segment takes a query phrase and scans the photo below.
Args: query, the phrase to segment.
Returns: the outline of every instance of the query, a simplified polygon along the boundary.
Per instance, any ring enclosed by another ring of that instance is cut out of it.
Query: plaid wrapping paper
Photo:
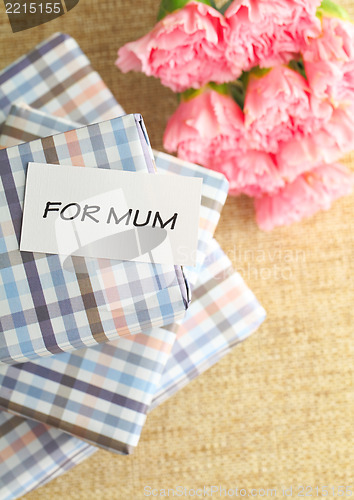
[[[5,489],[9,493],[8,500],[15,498],[28,491],[43,484],[70,468],[97,449],[81,441],[82,451],[77,453],[76,461],[72,460],[70,451],[66,450],[68,459],[67,468],[60,465],[65,462],[65,455],[62,456],[63,462],[49,446],[49,451],[43,450],[40,455],[38,451],[42,446],[35,440],[30,442],[26,438],[26,426],[30,425],[36,435],[44,435],[49,433],[48,442],[52,440],[50,430],[43,424],[12,417],[6,417],[14,422],[21,421],[23,425],[18,425],[18,440],[10,431],[6,435],[8,446],[13,447],[14,455],[11,459],[7,457],[0,472],[0,484],[4,484],[0,494],[4,494]],[[205,362],[199,364],[199,369],[195,370],[193,361],[188,364],[191,370],[189,374],[185,364],[184,375],[190,379],[197,375],[228,352],[228,349],[222,349],[218,356],[217,349],[209,363],[206,356],[202,356],[203,345],[209,346],[209,341],[206,339],[193,346],[193,342],[189,343],[194,349],[189,355],[188,350],[179,349],[179,344],[175,343],[172,359],[178,357],[188,360],[189,356],[193,360],[193,352],[201,352],[198,358]],[[224,322],[214,322],[215,332],[211,331],[211,325],[204,321],[203,325],[208,326],[208,335],[215,340],[223,335],[224,328],[229,329],[228,320]],[[76,450],[76,446],[79,440],[63,433],[59,430],[54,430],[60,437],[53,437],[53,446],[60,445],[61,436],[65,436],[71,447],[70,450]],[[16,461],[20,462],[23,456],[28,457],[27,465],[28,469],[28,474],[22,469],[17,468],[17,479],[13,481],[13,476],[8,474],[15,466]],[[233,324],[234,334],[229,336],[229,348],[238,342],[238,324]],[[234,312],[226,300],[222,315],[226,318]],[[178,390],[178,384],[174,384],[172,377],[170,394]],[[161,393],[168,391],[168,387],[165,383],[158,392],[161,402]],[[88,96],[88,109],[94,105],[92,97]],[[194,330],[193,325],[186,335],[193,337]],[[263,310],[259,309],[259,323],[264,315]],[[87,121],[84,115],[83,118],[73,118],[85,123]],[[187,313],[193,314],[194,302]],[[218,216],[217,212],[214,216],[216,226]],[[182,163],[178,162],[175,168],[180,168]],[[4,443],[5,434],[0,442]],[[51,464],[56,473],[51,471]],[[227,345],[227,343],[221,341],[220,344]],[[60,113],[64,116],[68,116],[67,113]],[[116,116],[112,114],[106,118]],[[3,411],[0,415],[7,415]],[[201,330],[198,334],[201,339]],[[156,399],[154,406],[158,403]],[[65,94],[65,87],[62,93]],[[97,111],[99,115],[99,105]],[[213,199],[214,195],[209,198]],[[196,291],[200,288],[197,286]],[[32,467],[28,468],[31,463]]]
[[[162,376],[159,386],[149,410],[153,409],[186,385],[192,380],[212,366],[224,356],[235,346],[256,331],[266,317],[266,312],[258,302],[252,291],[248,288],[239,273],[234,272],[231,262],[222,250],[216,240],[211,241],[205,263],[198,276],[198,285],[193,292],[193,300],[190,310],[176,332],[177,337]]]
[[[0,147],[7,148],[23,143],[65,132],[79,127],[82,125],[62,118],[54,117],[40,110],[35,109],[22,102],[19,102],[12,105],[8,115],[1,129],[0,142]]]
[[[223,357],[237,344],[249,336],[261,323],[265,317],[265,313],[238,273],[232,271],[231,264],[214,239],[209,245],[209,250],[193,293],[194,298],[181,325],[176,329],[177,339],[174,343],[157,390],[150,408],[155,407]],[[5,416],[7,420],[14,419],[14,424],[21,422],[15,435],[11,430],[12,424],[8,424],[9,431],[0,440],[0,446],[11,451],[5,455],[0,472],[0,486],[3,481],[5,491],[14,492],[4,498],[11,500],[31,489],[41,485],[77,464],[97,449],[59,431],[54,431],[43,424],[23,420],[18,417]],[[39,435],[39,441],[49,442],[47,450],[41,450],[41,443],[26,438],[28,426],[32,431],[29,436]],[[32,465],[27,474],[18,464],[22,456],[33,457],[28,462]],[[9,367],[9,371],[14,374],[13,384],[17,383],[18,376],[13,373],[16,367]],[[68,460],[65,463],[64,441]],[[96,348],[108,348],[109,344],[105,344]],[[13,468],[17,473],[15,480],[12,472]],[[23,387],[25,395],[27,389]],[[53,468],[57,473],[52,473]],[[87,352],[94,350],[90,348]]]
[[[66,259],[66,268],[62,265],[59,256],[19,251],[19,243],[25,182],[25,175],[28,162],[32,161],[135,171],[146,171],[147,145],[142,135],[140,115],[129,115],[123,117],[5,149],[0,151],[1,184],[0,189],[0,227],[1,231],[0,284],[1,335],[0,348],[0,360],[7,363],[21,362],[47,355],[95,344],[157,326],[170,323],[183,317],[188,303],[188,293],[181,267],[135,262],[110,261],[109,267],[106,261],[73,257]],[[149,169],[155,169],[152,160]],[[115,304],[110,309],[106,304]]]
[[[36,362],[0,367],[0,406],[15,413],[53,426],[109,450],[124,454],[131,453],[138,442],[146,418],[146,414],[156,390],[175,338],[175,333],[159,328],[155,328],[148,332],[122,338],[113,342],[41,359]]]
[[[229,259],[225,256],[217,243],[213,241],[194,292],[195,297],[182,324],[153,329],[149,334],[140,334],[72,353],[65,353],[34,362],[0,368],[1,406],[15,413],[50,424],[74,435],[114,451],[129,453],[137,443],[150,405],[156,406],[214,363],[234,346],[252,333],[264,320],[265,312],[237,273],[233,273]],[[162,341],[166,347],[161,350]],[[173,351],[169,355],[173,343]]]
[[[110,119],[124,114],[122,108],[116,101],[98,73],[93,70],[88,59],[73,38],[65,34],[57,33],[36,47],[30,52],[0,72],[0,130],[13,103],[19,99],[35,108],[39,108],[50,114],[67,118],[80,123],[87,124]]]
[[[201,204],[199,218],[198,244],[196,258],[196,266],[184,268],[190,284],[195,283],[206,253],[208,244],[215,230],[219,220],[222,208],[226,200],[228,189],[228,183],[225,177],[221,174],[178,159],[169,155],[154,150],[155,163],[159,173],[167,173],[192,177],[199,177],[203,179]],[[74,124],[60,118],[53,117],[41,111],[32,108],[22,103],[16,103],[12,107],[2,129],[0,137],[0,146],[7,147],[48,135],[52,135],[51,128],[56,132],[62,132],[74,128]]]
[[[70,469],[93,454],[97,449],[82,441],[60,431],[30,420],[25,420],[19,417],[13,416],[4,412],[0,412],[0,498],[4,500],[13,500],[46,483]]]
[[[203,181],[199,223],[198,244],[196,256],[196,266],[192,267],[185,267],[184,271],[189,283],[193,286],[197,280],[206,255],[208,251],[208,247],[211,237],[214,233],[220,218],[221,212],[226,200],[228,189],[228,183],[225,177],[218,173],[160,152],[154,151],[155,163],[159,173],[166,173],[191,177],[200,177]]]
[[[53,425],[111,450],[128,453],[136,446],[148,408],[155,393],[175,337],[174,332],[176,325],[168,331],[155,328],[148,335],[140,334],[103,345],[69,354],[63,354],[36,362],[17,365],[0,371],[0,403],[13,411]],[[205,260],[207,242],[211,240],[223,204],[226,198],[228,185],[223,176],[189,164],[182,165],[179,161],[167,155],[154,153],[161,171],[184,175],[195,175],[203,178],[202,199],[198,248],[198,261]],[[22,134],[34,129],[32,125],[40,123],[47,117],[42,113],[16,103],[12,109],[5,125],[15,138],[4,136],[0,138],[0,143],[6,145],[7,140],[21,140]],[[151,358],[152,348],[161,361],[152,365]],[[141,345],[148,343],[150,350],[142,350]],[[36,129],[38,134],[47,130],[45,124],[43,128]],[[13,400],[10,388],[15,388],[14,394],[19,391]],[[103,375],[107,378],[107,373],[112,374],[106,382]],[[60,123],[59,127],[63,126],[63,120],[57,119]],[[193,275],[192,268],[185,268]]]

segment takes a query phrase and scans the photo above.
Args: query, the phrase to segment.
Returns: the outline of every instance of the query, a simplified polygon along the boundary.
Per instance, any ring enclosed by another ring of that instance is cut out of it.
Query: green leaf
[[[230,93],[229,85],[225,83],[226,84],[217,84],[213,82],[211,82],[206,86],[217,92],[224,95],[229,95]]]
[[[220,93],[221,94],[225,95],[229,95],[230,93],[229,87],[228,84],[218,84],[211,82],[198,89],[195,89],[191,88],[179,94],[181,101],[187,101],[192,99],[196,97],[209,89],[213,90]]]
[[[318,17],[323,17],[321,16],[338,18],[343,20],[352,21],[350,16],[349,14],[344,8],[330,0],[322,0],[321,6],[317,9],[317,13]]]
[[[293,60],[288,63],[288,67],[293,70],[299,73],[300,74],[307,80],[307,77],[304,64],[302,59],[298,60]]]
[[[234,100],[238,105],[241,109],[243,112],[244,107],[246,92],[246,88],[247,88],[242,80],[242,77],[236,81],[231,83],[230,86],[230,93]]]
[[[224,15],[226,11],[229,7],[234,1],[235,0],[228,0],[227,2],[223,4],[220,8],[217,8],[218,11],[223,15]]]
[[[187,4],[188,4],[190,0],[162,0],[160,4],[157,20],[159,21],[165,17],[167,15],[183,7]],[[202,3],[215,7],[215,5],[214,0],[196,0]]]
[[[266,75],[270,72],[272,68],[260,68],[259,66],[255,66],[257,67],[252,68],[248,73],[249,76],[253,76],[257,78],[261,78]]]
[[[191,88],[179,94],[180,98],[180,100],[184,102],[192,99],[196,97],[202,93],[202,92],[206,89],[203,87],[199,89],[195,89]]]
[[[232,97],[239,107],[243,110],[248,80],[249,73],[243,73],[239,79],[229,83],[222,84],[218,84],[211,82],[204,86],[199,89],[189,89],[184,92],[179,94],[179,102],[185,102],[195,98],[208,90],[212,90],[224,95]]]
[[[242,73],[238,80],[232,82],[228,84],[231,95],[243,112],[248,83],[251,77],[256,78],[261,78],[270,72],[272,68],[261,68],[257,66],[251,69],[250,71]]]

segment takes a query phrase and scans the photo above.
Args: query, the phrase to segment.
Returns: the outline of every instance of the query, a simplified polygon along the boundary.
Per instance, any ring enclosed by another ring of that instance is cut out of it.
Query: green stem
[[[203,93],[203,91],[206,89],[203,87],[199,89],[194,89],[192,88],[188,89],[183,92],[178,94],[179,96],[180,101],[184,102],[192,99]]]
[[[177,10],[182,8],[191,1],[189,0],[162,0],[159,9],[157,19],[159,21],[165,17],[167,15]],[[198,2],[206,4],[213,7],[215,6],[216,8],[214,0],[197,0]]]
[[[203,93],[211,89],[224,95],[229,95],[230,93],[229,85],[227,84],[217,84],[213,82],[209,82],[209,83],[205,85],[198,89],[195,89],[191,88],[179,94],[179,97],[181,101],[187,101],[193,99]]]
[[[235,0],[230,0],[228,1],[221,7],[217,9],[222,15],[224,15],[226,11],[233,2]]]
[[[291,60],[288,64],[289,68],[299,73],[300,74],[307,80],[307,77],[303,61],[302,59],[298,60]]]
[[[320,17],[324,16],[327,17],[331,17],[338,18],[343,20],[352,21],[351,18],[349,14],[344,8],[330,0],[322,0],[322,2],[320,6],[317,10],[317,16]]]

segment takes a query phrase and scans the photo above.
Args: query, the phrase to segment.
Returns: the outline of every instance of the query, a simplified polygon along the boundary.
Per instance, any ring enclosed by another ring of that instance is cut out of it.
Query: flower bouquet
[[[179,94],[179,106],[168,122],[164,137],[164,146],[167,151],[174,152],[181,158],[224,173],[230,182],[230,194],[237,195],[243,193],[255,199],[256,220],[260,228],[266,230],[295,222],[320,210],[329,209],[333,201],[350,192],[354,183],[354,174],[338,162],[342,156],[354,149],[354,25],[344,9],[328,0],[233,0],[218,8],[212,0],[162,0],[156,26],[147,35],[120,48],[116,65],[124,72],[135,70],[160,79],[161,83]]]

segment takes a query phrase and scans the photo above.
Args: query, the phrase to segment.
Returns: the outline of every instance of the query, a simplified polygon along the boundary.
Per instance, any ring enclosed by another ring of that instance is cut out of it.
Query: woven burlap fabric
[[[228,199],[217,233],[218,240],[268,312],[268,318],[260,330],[209,371],[149,415],[138,449],[133,456],[123,457],[100,451],[78,467],[44,487],[26,496],[27,500],[56,499],[144,499],[144,486],[149,485],[158,489],[182,486],[194,488],[210,485],[220,485],[227,488],[277,488],[277,496],[282,496],[281,488],[293,486],[293,497],[302,492],[296,486],[351,486],[354,496],[354,347],[353,343],[354,249],[353,219],[354,195],[335,202],[332,210],[296,225],[266,233],[260,231],[255,224],[252,202],[245,197]],[[153,26],[159,2],[155,0],[122,1],[118,0],[81,0],[78,6],[61,18],[25,32],[12,34],[2,2],[0,8],[1,67],[5,66],[55,31],[64,31],[74,36],[127,112],[139,112],[143,114],[154,148],[162,148],[162,137],[167,118],[177,106],[177,97],[153,79],[134,73],[123,75],[114,66],[116,51],[122,44],[143,35]],[[354,17],[354,1],[342,1],[345,5]],[[354,165],[354,156],[346,162]]]

